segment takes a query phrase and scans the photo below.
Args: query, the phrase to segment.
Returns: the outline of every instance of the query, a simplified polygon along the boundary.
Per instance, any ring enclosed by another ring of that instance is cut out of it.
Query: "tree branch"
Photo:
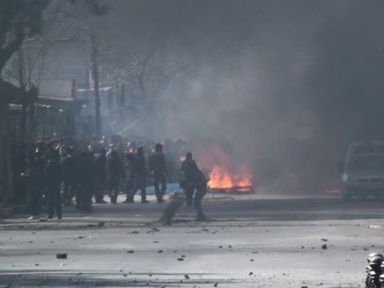
[[[10,43],[6,46],[4,48],[0,49],[0,72],[3,67],[4,67],[6,63],[10,58],[16,50],[18,50],[21,46],[25,37],[25,35],[23,29],[23,25],[19,24],[16,29],[14,39],[10,41]]]

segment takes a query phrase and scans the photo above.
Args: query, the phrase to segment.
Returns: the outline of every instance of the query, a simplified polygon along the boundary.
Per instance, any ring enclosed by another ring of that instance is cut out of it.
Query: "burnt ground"
[[[157,222],[165,205],[156,203],[140,204],[96,205],[93,214],[80,214],[72,207],[66,208],[63,220],[27,220],[27,215],[21,215],[0,222],[0,287],[284,287],[363,287],[366,258],[369,252],[384,250],[383,235],[384,202],[373,199],[362,199],[345,202],[332,195],[318,197],[308,196],[226,195],[217,194],[209,196],[205,204],[207,215],[212,219],[208,222],[194,222],[194,212],[183,207],[177,215],[173,225],[164,226]],[[67,259],[56,259],[58,253],[67,253]]]

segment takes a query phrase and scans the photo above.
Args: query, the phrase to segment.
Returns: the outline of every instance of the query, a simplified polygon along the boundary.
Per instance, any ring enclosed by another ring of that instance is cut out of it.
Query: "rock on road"
[[[370,200],[341,201],[335,196],[320,197],[248,195],[210,195],[204,205],[211,222],[194,222],[194,212],[183,207],[177,215],[173,226],[162,226],[156,221],[164,208],[163,204],[152,203],[144,205],[140,203],[111,205],[96,205],[93,214],[81,214],[71,208],[65,209],[64,220],[28,221],[26,215],[0,221],[0,287],[302,287],[364,287],[365,259],[369,252],[384,250],[382,220],[384,215],[383,202]]]

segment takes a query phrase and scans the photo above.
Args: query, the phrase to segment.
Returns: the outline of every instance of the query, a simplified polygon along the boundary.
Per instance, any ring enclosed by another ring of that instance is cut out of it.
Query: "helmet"
[[[164,146],[160,143],[157,143],[155,146],[155,151],[159,151],[158,152],[162,151],[163,147]]]

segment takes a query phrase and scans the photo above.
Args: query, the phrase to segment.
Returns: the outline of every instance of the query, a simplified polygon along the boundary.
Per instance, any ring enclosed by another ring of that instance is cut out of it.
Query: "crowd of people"
[[[51,140],[37,143],[27,156],[22,149],[15,149],[13,157],[13,169],[15,188],[19,197],[25,202],[32,219],[38,217],[46,211],[49,219],[56,216],[59,220],[63,217],[62,206],[76,205],[78,209],[84,212],[92,212],[93,203],[103,204],[108,203],[117,204],[119,194],[125,194],[125,203],[134,203],[136,192],[140,192],[141,203],[148,203],[146,189],[149,185],[153,185],[157,202],[163,204],[168,182],[178,182],[185,193],[187,207],[195,206],[198,220],[204,220],[205,216],[202,209],[201,202],[207,190],[206,179],[189,152],[185,152],[186,144],[168,142],[162,143],[148,142],[144,143],[124,142],[121,138],[86,143]]]

